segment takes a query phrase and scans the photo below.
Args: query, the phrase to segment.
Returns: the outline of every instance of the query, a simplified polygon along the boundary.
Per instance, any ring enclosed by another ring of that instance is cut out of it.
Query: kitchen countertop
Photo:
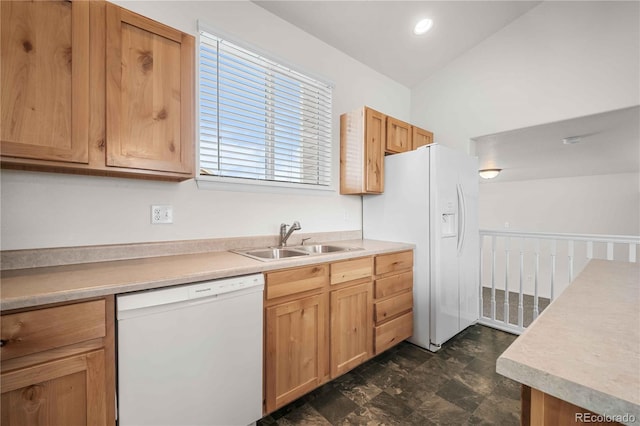
[[[364,248],[359,250],[313,255],[270,261],[260,261],[227,251],[218,251],[206,253],[176,255],[137,259],[3,271],[0,284],[0,311],[8,310],[129,292],[197,282],[206,280],[257,273],[273,270],[348,259],[411,249],[415,248],[411,244],[387,242],[371,240],[349,240],[345,241],[332,241],[331,245]]]
[[[617,415],[629,414],[640,420],[640,264],[592,259],[582,272],[566,289],[497,360],[497,372],[507,377],[548,394],[599,414]]]

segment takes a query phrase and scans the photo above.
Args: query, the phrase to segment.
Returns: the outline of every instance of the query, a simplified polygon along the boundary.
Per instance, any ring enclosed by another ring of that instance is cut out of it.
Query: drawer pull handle
[[[0,347],[4,347],[6,343],[7,343],[9,342],[3,339],[0,339]]]

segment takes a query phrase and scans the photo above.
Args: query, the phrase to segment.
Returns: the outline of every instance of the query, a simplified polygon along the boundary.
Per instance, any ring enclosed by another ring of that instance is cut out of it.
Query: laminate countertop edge
[[[504,376],[580,407],[602,415],[619,416],[635,416],[635,423],[640,421],[640,264],[634,263],[600,260],[591,260],[582,272],[565,290],[512,344],[497,360],[496,371]]]
[[[5,311],[131,292],[153,289],[243,275],[344,260],[414,249],[414,244],[369,240],[331,241],[332,245],[363,248],[358,250],[306,256],[270,261],[259,261],[228,251],[218,251],[206,253],[176,255],[136,259],[3,271],[0,283],[0,311]]]
[[[496,372],[506,377],[512,378],[520,383],[536,389],[580,407],[586,408],[599,414],[621,415],[630,414],[640,421],[640,407],[632,402],[620,398],[614,395],[607,394],[571,381],[559,378],[545,371],[529,367],[511,359],[498,358]]]

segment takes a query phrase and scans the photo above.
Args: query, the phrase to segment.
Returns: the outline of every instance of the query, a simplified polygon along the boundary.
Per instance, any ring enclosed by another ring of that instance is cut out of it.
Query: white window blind
[[[199,58],[200,146],[199,150],[200,174],[204,175],[327,186],[331,184],[331,86],[283,66],[255,53],[201,30],[200,35]]]

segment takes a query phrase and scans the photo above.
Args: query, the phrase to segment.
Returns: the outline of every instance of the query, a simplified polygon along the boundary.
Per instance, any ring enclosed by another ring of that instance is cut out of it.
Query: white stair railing
[[[637,262],[637,248],[640,243],[640,236],[568,234],[490,230],[480,230],[480,318],[479,323],[513,333],[520,334],[566,287],[584,267],[589,259],[601,259]],[[500,277],[497,271],[504,271]],[[517,305],[517,309],[513,309],[511,305]]]

